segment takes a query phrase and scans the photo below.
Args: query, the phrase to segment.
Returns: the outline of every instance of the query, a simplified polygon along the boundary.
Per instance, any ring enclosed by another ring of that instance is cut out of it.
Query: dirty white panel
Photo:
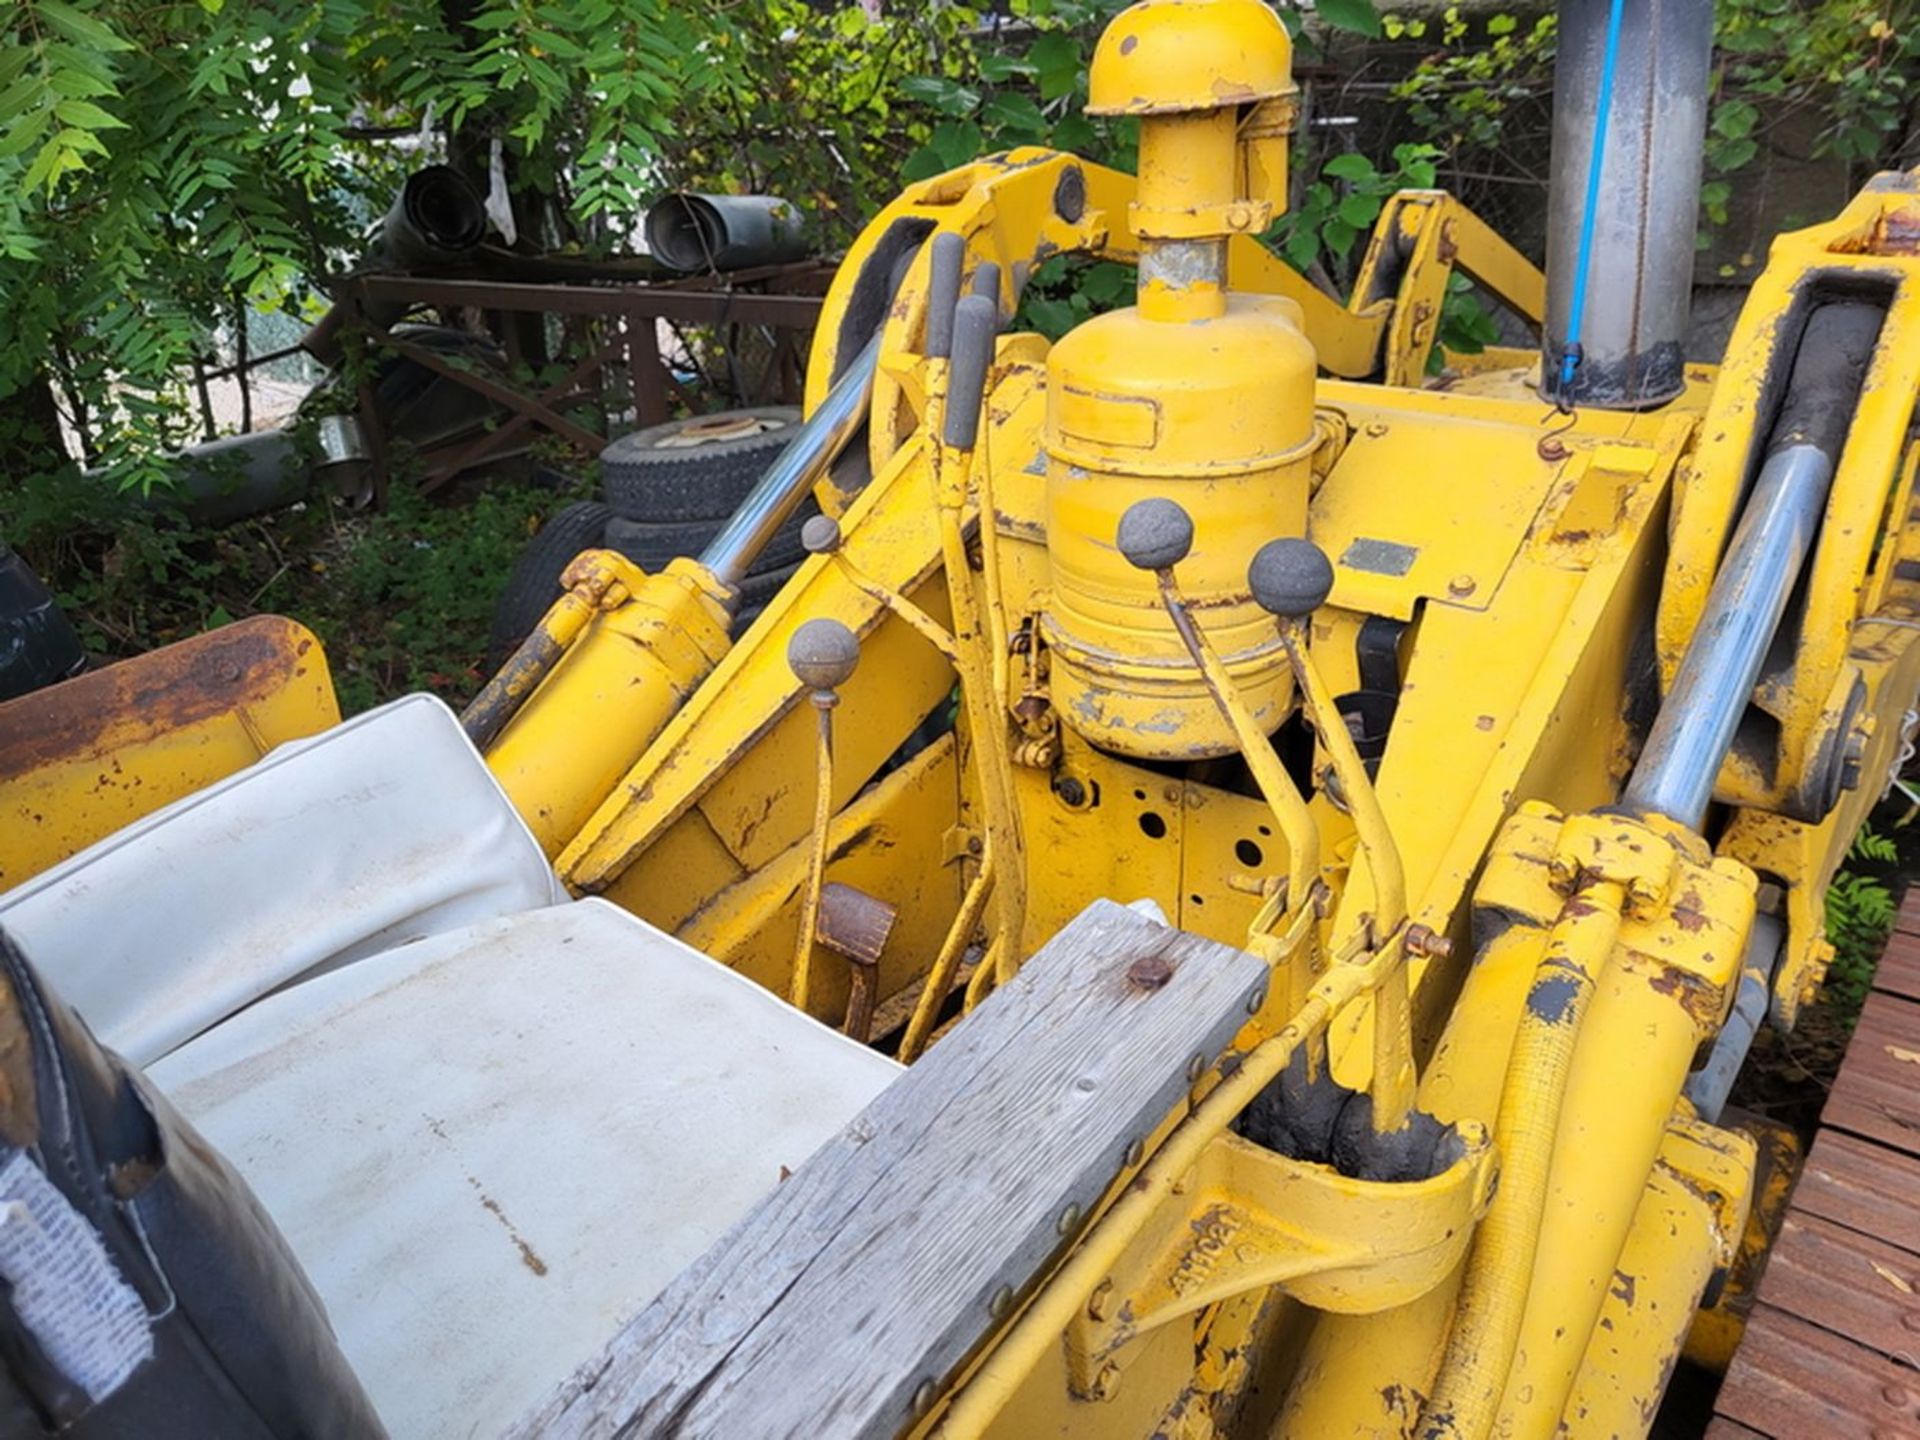
[[[309,740],[282,746],[241,772],[155,812],[0,897],[0,920],[40,971],[106,1044],[141,1065],[300,975],[483,919],[554,903],[565,894],[530,834],[443,703],[425,695],[402,698]]]
[[[497,1433],[602,1347],[624,1321],[882,1089],[900,1067],[808,1018],[741,977],[603,901],[584,901],[474,926],[334,971],[264,1000],[150,1067],[150,1075],[242,1173],[289,1240],[325,1301],[342,1345],[396,1439]]]

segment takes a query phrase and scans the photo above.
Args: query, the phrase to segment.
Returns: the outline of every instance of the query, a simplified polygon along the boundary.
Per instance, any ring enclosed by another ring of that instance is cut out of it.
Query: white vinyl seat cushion
[[[334,970],[264,999],[148,1067],[151,1078],[245,1177],[283,1232],[324,1300],[343,1348],[396,1440],[498,1433],[596,1353],[628,1318],[875,1096],[900,1067],[796,1011],[754,984],[605,902],[592,900],[486,921]]]
[[[0,897],[0,922],[105,1044],[143,1065],[248,1004],[303,976],[479,920],[561,902],[566,895],[531,835],[446,706],[431,696],[404,697],[308,740],[279,747],[249,768],[139,820]]]

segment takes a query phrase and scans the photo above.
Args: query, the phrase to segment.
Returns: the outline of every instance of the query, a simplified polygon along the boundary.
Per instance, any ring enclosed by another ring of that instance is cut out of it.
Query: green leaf
[[[1027,301],[1023,308],[1027,317],[1036,328],[1051,339],[1057,340],[1075,325],[1077,318],[1069,304],[1062,300],[1035,297]]]
[[[1321,228],[1321,238],[1327,249],[1343,260],[1349,255],[1360,231],[1350,223],[1337,217],[1327,221]]]
[[[902,82],[901,89],[904,94],[943,114],[956,117],[968,116],[979,106],[980,98],[979,93],[945,77],[935,76],[913,76]]]
[[[36,10],[51,26],[77,45],[108,51],[127,51],[135,48],[106,25],[59,0],[36,0]]]
[[[29,113],[17,121],[0,136],[0,159],[20,155],[38,143],[50,120],[50,111],[41,109]]]
[[[1371,37],[1378,37],[1381,33],[1380,19],[1370,0],[1317,0],[1315,12],[1322,21],[1336,28]]]
[[[1499,36],[1513,33],[1517,27],[1517,20],[1512,14],[1500,13],[1490,17],[1487,23],[1486,29],[1488,36]]]
[[[981,127],[971,121],[943,123],[935,128],[929,143],[943,161],[942,169],[957,168],[979,158],[984,148],[984,139]]]
[[[993,83],[1002,83],[1017,78],[1030,77],[1036,74],[1036,68],[1031,61],[999,53],[991,53],[980,57],[979,71],[983,79]]]
[[[1730,140],[1736,140],[1746,137],[1752,130],[1759,117],[1759,110],[1751,104],[1740,100],[1731,100],[1715,107],[1712,120],[1712,129],[1718,134]]]
[[[1094,125],[1082,115],[1075,113],[1062,118],[1054,127],[1051,138],[1054,148],[1084,154],[1094,146],[1098,138]]]
[[[1081,44],[1066,34],[1051,32],[1040,36],[1029,49],[1026,59],[1038,81],[1040,96],[1043,101],[1051,101],[1074,93],[1080,85],[1083,70]]]
[[[1046,133],[1046,121],[1037,104],[1030,96],[1016,93],[1003,93],[995,96],[987,102],[981,113],[981,122],[1010,132],[1017,139],[1036,140]]]
[[[1372,161],[1364,155],[1356,153],[1346,153],[1331,158],[1321,168],[1321,174],[1349,181],[1359,181],[1375,178],[1377,171]]]
[[[125,122],[88,101],[80,99],[64,99],[54,106],[54,115],[67,125],[89,130],[127,128]]]
[[[1337,214],[1340,220],[1359,229],[1369,227],[1380,213],[1382,202],[1378,196],[1363,194],[1350,194],[1342,199],[1337,209]]]

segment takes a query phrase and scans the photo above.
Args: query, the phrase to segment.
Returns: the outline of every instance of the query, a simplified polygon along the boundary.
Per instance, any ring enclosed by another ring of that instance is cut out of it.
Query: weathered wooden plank
[[[1911,1154],[1920,1154],[1920,1004],[1877,991],[1868,997],[1822,1116],[1822,1124],[1889,1145]]]
[[[1023,1293],[1059,1248],[1073,1210],[1091,1206],[1114,1179],[1130,1144],[1155,1128],[1187,1091],[1193,1058],[1212,1063],[1239,1028],[1268,973],[1254,956],[1152,922],[1111,902],[1098,902],[1074,920],[989,999],[675,1281],[517,1431],[521,1436],[889,1437],[908,1425],[916,1390],[948,1378],[992,1327],[995,1296]]]
[[[1920,1322],[1920,1260],[1878,1240],[1794,1208],[1787,1216],[1769,1258],[1758,1295],[1760,1300],[1888,1355],[1913,1351]]]
[[[1711,1420],[1704,1433],[1703,1440],[1769,1440],[1764,1434],[1721,1416],[1717,1416]]]
[[[1920,1256],[1920,1160],[1834,1129],[1820,1131],[1803,1167],[1792,1201],[1795,1211],[1816,1216],[1896,1246],[1914,1256]]]
[[[1885,1356],[1769,1305],[1758,1306],[1738,1349],[1716,1402],[1720,1415],[1784,1440],[1808,1440],[1875,1435],[1920,1436],[1920,1390],[1914,1371]]]
[[[1913,1000],[1920,1000],[1920,935],[1897,931],[1890,939],[1877,964],[1871,988]]]
[[[1896,917],[1895,928],[1896,932],[1920,936],[1920,886],[1909,886],[1904,895]]]

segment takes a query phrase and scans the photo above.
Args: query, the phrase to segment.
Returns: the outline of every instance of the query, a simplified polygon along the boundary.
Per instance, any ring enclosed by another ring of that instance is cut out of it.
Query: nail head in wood
[[[1135,961],[1128,969],[1127,976],[1130,986],[1150,993],[1164,988],[1173,976],[1173,967],[1162,954],[1150,954]]]

